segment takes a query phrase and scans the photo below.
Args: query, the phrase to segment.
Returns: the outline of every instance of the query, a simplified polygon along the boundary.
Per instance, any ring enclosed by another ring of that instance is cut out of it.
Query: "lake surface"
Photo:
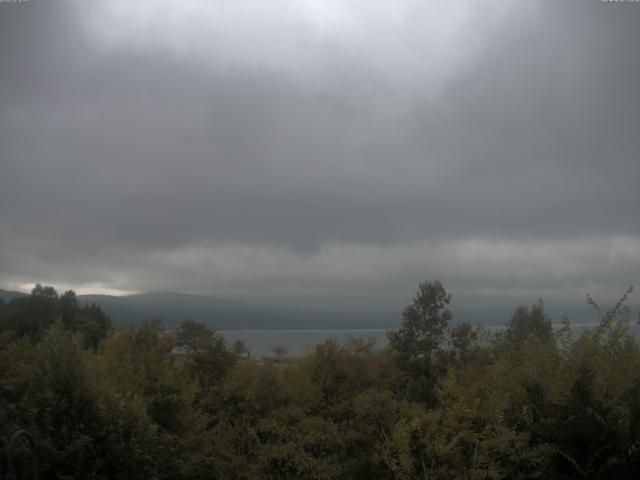
[[[286,348],[288,357],[302,355],[307,348],[312,348],[316,345],[323,343],[332,337],[342,345],[354,338],[367,339],[374,339],[376,348],[384,348],[387,344],[386,329],[377,329],[333,330],[327,329],[325,330],[219,330],[218,333],[225,337],[229,345],[238,340],[243,340],[249,348],[252,356],[260,357],[267,356],[273,356],[273,347],[282,346]]]
[[[280,346],[285,348],[288,356],[298,356],[304,354],[306,350],[324,342],[332,337],[342,345],[354,338],[375,340],[375,348],[382,349],[388,344],[387,329],[320,329],[316,330],[218,330],[219,334],[223,335],[230,345],[237,340],[243,340],[250,350],[252,357],[274,356],[273,347]],[[585,329],[596,327],[597,323],[577,323],[572,325],[574,339],[579,337]],[[630,324],[630,331],[640,342],[640,328],[634,324]],[[489,326],[484,329],[490,333],[501,330],[505,326]],[[558,328],[560,324],[553,324],[554,328]]]

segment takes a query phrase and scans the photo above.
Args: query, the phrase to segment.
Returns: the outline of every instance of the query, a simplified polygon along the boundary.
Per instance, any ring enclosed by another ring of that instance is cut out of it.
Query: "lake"
[[[243,340],[249,348],[252,356],[261,357],[274,355],[272,348],[276,346],[286,347],[288,356],[295,356],[302,355],[307,348],[323,343],[330,338],[335,338],[339,343],[344,344],[351,338],[374,339],[376,347],[382,349],[387,345],[386,329],[356,329],[352,330],[336,329],[318,330],[219,330],[218,333],[225,337],[229,345],[238,340]]]
[[[256,357],[273,356],[273,347],[281,346],[286,348],[288,356],[298,356],[303,354],[307,348],[312,348],[316,345],[324,343],[328,338],[335,338],[340,344],[344,344],[350,339],[356,338],[363,339],[375,339],[375,348],[382,349],[388,344],[387,329],[318,329],[316,330],[221,330],[217,332],[224,336],[230,346],[237,340],[243,340],[250,350],[252,356]],[[597,323],[577,323],[572,325],[575,339],[587,328],[594,328]],[[640,340],[640,327],[631,323],[630,328],[636,339]],[[489,332],[496,332],[505,326],[489,326],[484,328]],[[554,328],[558,328],[560,324],[554,324]]]

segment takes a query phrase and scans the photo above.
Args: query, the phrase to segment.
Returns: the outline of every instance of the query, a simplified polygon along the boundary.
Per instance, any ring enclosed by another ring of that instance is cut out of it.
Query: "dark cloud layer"
[[[0,4],[0,223],[0,283],[8,287],[43,280],[84,288],[143,290],[156,288],[332,302],[391,305],[410,294],[417,280],[441,276],[459,291],[491,296],[515,290],[536,296],[548,291],[582,295],[587,290],[615,291],[637,280],[640,269],[640,225],[637,220],[640,170],[640,54],[640,4],[591,1],[496,4],[465,2],[439,10],[419,2],[396,2],[375,12],[367,2],[328,2],[327,11],[300,10],[301,3],[278,2],[282,15],[266,14],[258,1],[238,13],[229,3],[185,2],[202,8],[202,14],[191,18],[177,6],[165,13],[168,3],[139,2],[134,12],[114,3],[33,0],[24,4]],[[447,20],[442,27],[433,19],[436,14]]]

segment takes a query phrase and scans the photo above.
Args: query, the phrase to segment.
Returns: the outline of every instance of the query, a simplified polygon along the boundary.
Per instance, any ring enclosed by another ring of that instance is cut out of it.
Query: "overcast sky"
[[[419,281],[440,278],[456,297],[477,302],[527,302],[540,298],[579,300],[588,292],[610,301],[640,278],[640,3],[585,1],[263,0],[48,0],[0,4],[0,287],[28,289],[37,281],[89,293],[170,290],[206,293],[264,303],[362,309],[398,307],[409,302]]]

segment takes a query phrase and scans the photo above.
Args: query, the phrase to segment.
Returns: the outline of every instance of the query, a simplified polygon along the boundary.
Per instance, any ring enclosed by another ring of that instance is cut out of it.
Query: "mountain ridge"
[[[150,320],[159,319],[164,328],[175,328],[184,320],[191,319],[204,323],[210,327],[219,330],[307,330],[330,329],[375,329],[398,328],[401,320],[401,311],[341,311],[265,306],[208,295],[166,291],[149,291],[118,296],[102,294],[91,294],[77,295],[81,304],[98,304],[111,319],[115,328],[127,325],[136,326]],[[480,306],[451,305],[454,312],[453,324],[465,321],[478,325],[493,326],[504,325],[513,313],[516,304],[491,307]],[[591,307],[585,304],[550,304],[548,312],[554,322],[559,322],[563,313],[567,313],[573,323],[590,323],[598,320]],[[15,298],[26,297],[28,293],[0,289],[0,299],[7,302]],[[630,304],[632,311],[638,310],[638,305]]]
[[[162,291],[149,291],[119,296],[102,294],[86,294],[77,296],[79,302],[85,305],[94,303],[102,308],[116,327],[128,325],[136,326],[150,320],[159,319],[165,328],[174,328],[187,319],[193,319],[219,330],[263,329],[267,330],[290,329],[318,329],[391,328],[396,326],[394,320],[398,316],[388,312],[351,312],[308,310],[291,308],[262,306],[213,296],[189,293]],[[27,293],[0,289],[0,297],[5,301],[27,296]]]

